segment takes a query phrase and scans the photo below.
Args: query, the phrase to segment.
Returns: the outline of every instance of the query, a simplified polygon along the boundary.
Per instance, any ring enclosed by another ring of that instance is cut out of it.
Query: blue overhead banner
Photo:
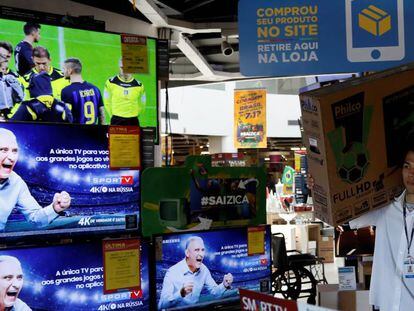
[[[414,61],[414,40],[408,40],[414,38],[414,6],[408,0],[337,0],[333,1],[321,0],[263,0],[257,1],[239,0],[240,65],[242,74],[246,76],[287,76],[370,71],[380,70]]]

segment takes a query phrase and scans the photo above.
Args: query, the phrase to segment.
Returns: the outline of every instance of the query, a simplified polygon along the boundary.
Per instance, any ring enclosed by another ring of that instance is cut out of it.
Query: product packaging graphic
[[[239,288],[249,289],[254,291],[267,293],[270,289],[271,259],[270,254],[271,236],[270,227],[248,227],[198,232],[189,232],[177,234],[168,234],[155,237],[156,277],[156,299],[158,310],[191,310],[200,309],[204,310],[216,308],[228,304],[237,304],[239,299]],[[192,284],[192,291],[183,297],[180,294],[181,288],[188,285]],[[194,273],[190,272],[192,265],[198,266],[198,271]]]
[[[215,227],[251,225],[258,225],[264,223],[266,210],[265,203],[265,174],[263,168],[253,167],[211,167],[211,158],[207,156],[188,157],[184,167],[156,168],[150,168],[145,170],[142,175],[142,196],[141,203],[143,207],[142,216],[143,236],[150,236],[154,234],[183,231],[206,230]]]
[[[320,219],[334,225],[342,224],[367,212],[388,205],[402,190],[401,165],[405,146],[414,132],[414,63],[404,66],[305,93],[300,95],[305,141],[308,151],[308,163],[310,172],[315,179],[314,196],[315,211]]]
[[[5,237],[41,234],[124,230],[128,229],[137,230],[139,221],[139,170],[109,170],[108,126],[86,126],[21,123],[0,123],[1,148],[11,150],[6,157],[1,157],[0,172],[6,180],[0,187],[0,201],[3,212],[0,213],[1,236]],[[64,191],[72,197],[69,208],[58,213],[51,205],[56,194]]]

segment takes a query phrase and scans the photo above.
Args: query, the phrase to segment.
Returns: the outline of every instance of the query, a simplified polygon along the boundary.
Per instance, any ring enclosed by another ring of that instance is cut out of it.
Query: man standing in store
[[[53,94],[52,94],[54,98],[60,100],[61,93],[63,88],[71,83],[66,79],[61,71],[51,66],[51,59],[49,51],[45,48],[41,46],[37,46],[37,47],[33,49],[32,59],[33,57],[34,67],[28,73],[24,75],[22,82],[23,86],[27,89],[30,83],[32,76],[36,74],[42,73],[46,73],[50,76]],[[30,98],[28,93],[26,91],[26,99]]]
[[[403,154],[402,163],[402,180],[405,188],[404,192],[391,203],[383,208],[371,211],[349,222],[351,229],[357,229],[370,226],[376,226],[376,232],[374,253],[373,268],[370,290],[370,304],[382,311],[389,310],[395,311],[406,310],[411,310],[414,299],[414,272],[414,248],[413,244],[414,232],[414,137],[409,137]],[[312,189],[314,184],[314,180],[311,176],[308,181],[309,188]]]
[[[105,124],[105,112],[102,97],[99,89],[94,85],[82,79],[82,65],[79,59],[75,58],[70,58],[65,60],[64,65],[64,75],[66,79],[70,79],[71,84],[63,89],[61,95],[61,100],[65,103],[70,105],[71,107],[73,118],[73,123],[84,124]]]
[[[19,151],[17,141],[15,135],[9,130],[0,127],[0,231],[4,231],[9,216],[14,208],[15,208],[24,215],[27,221],[39,227],[43,227],[48,225],[59,216],[59,213],[69,208],[71,201],[70,195],[64,191],[55,194],[53,198],[52,203],[44,208],[40,206],[30,193],[28,187],[21,177],[13,171],[18,159]]]
[[[30,307],[20,299],[18,297],[22,289],[24,279],[23,272],[20,261],[15,257],[4,255],[0,256],[0,310],[21,311],[31,311]]]
[[[196,304],[199,300],[201,292],[205,286],[212,295],[218,297],[223,295],[226,291],[230,289],[233,282],[233,277],[231,273],[224,274],[223,281],[219,286],[214,280],[208,268],[202,263],[205,255],[205,248],[203,239],[197,236],[192,236],[187,240],[185,248],[185,258],[168,269],[164,278],[162,289],[158,306],[159,309],[169,308]]]
[[[23,30],[26,37],[16,46],[15,51],[15,62],[16,70],[20,76],[23,76],[31,70],[35,66],[34,62],[32,58],[33,47],[33,43],[39,42],[40,38],[40,30],[41,26],[39,24],[29,22],[24,25]]]
[[[120,74],[107,80],[105,85],[104,102],[106,110],[110,118],[110,125],[135,125],[139,126],[139,117],[144,111],[146,103],[146,97],[144,87],[142,83],[134,78],[131,73],[124,73],[122,59],[119,63],[120,69]]]

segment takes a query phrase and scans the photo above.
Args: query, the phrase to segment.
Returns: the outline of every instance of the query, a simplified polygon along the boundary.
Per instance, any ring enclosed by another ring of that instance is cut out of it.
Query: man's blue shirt
[[[205,286],[211,294],[218,297],[224,293],[226,290],[222,282],[219,286],[214,280],[208,268],[202,263],[200,269],[193,273],[189,269],[185,259],[184,259],[168,269],[164,278],[162,289],[158,306],[161,309],[196,304],[199,300],[201,292]],[[186,282],[193,282],[194,286],[192,292],[184,297],[182,297],[180,292]]]
[[[54,211],[52,203],[43,209],[32,196],[26,184],[21,177],[14,172],[12,172],[7,180],[0,184],[0,231],[4,230],[9,216],[14,208],[15,208],[24,215],[27,221],[39,227],[42,227],[47,225],[55,219],[59,215]]]

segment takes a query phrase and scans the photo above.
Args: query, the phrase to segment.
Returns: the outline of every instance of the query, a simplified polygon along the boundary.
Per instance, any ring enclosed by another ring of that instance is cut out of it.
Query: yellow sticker
[[[109,155],[110,169],[140,169],[141,164],[140,155],[140,131],[139,127],[133,126],[109,126]]]
[[[104,264],[104,293],[106,294],[121,291],[141,291],[140,259],[140,239],[129,239],[125,240],[103,240]]]
[[[248,256],[256,255],[260,255],[265,253],[265,227],[249,227],[248,230]]]
[[[121,47],[122,57],[123,71],[126,73],[148,74],[148,55],[147,42],[146,37],[139,36],[135,35],[131,35],[121,34]]]

